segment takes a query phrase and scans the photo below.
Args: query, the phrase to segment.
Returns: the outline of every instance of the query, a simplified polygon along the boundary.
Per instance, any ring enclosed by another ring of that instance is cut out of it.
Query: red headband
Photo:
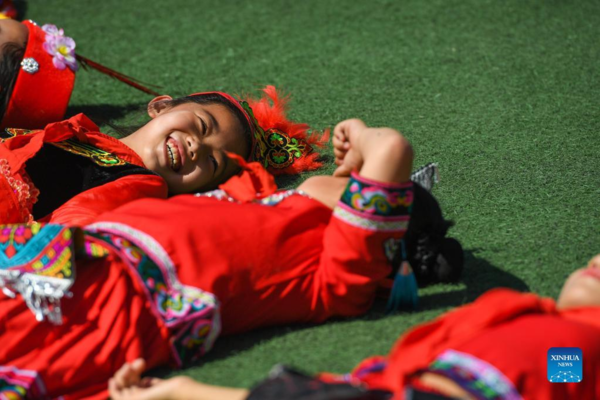
[[[201,92],[192,94],[187,97],[201,96],[218,95],[226,99],[229,103],[235,107],[245,116],[246,120],[252,131],[254,131],[254,126],[252,120],[246,111],[241,105],[239,100],[228,94],[223,92],[214,91],[210,92]]]
[[[45,25],[40,28],[34,21],[24,21],[23,24],[28,28],[29,36],[23,60],[3,119],[0,128],[10,127],[31,129],[42,128],[49,123],[59,121],[63,119],[74,86],[75,74],[78,68],[78,61],[84,69],[91,68],[118,80],[141,91],[150,94],[158,95],[158,93],[148,88],[141,82],[136,79],[109,68],[75,53],[75,43],[73,39],[65,36],[63,30],[53,25]]]
[[[285,111],[287,99],[280,97],[274,86],[267,86],[263,91],[266,95],[258,99],[248,98],[244,100],[239,100],[226,93],[220,92],[213,92],[197,93],[190,96],[217,94],[224,98],[243,113],[251,129],[252,142],[251,161],[257,161],[270,172],[275,175],[286,174],[294,174],[319,168],[323,164],[316,160],[318,156],[313,146],[321,147],[329,140],[328,131],[321,135],[314,134],[308,135],[309,126],[305,124],[295,123],[287,119]]]
[[[22,22],[29,29],[29,36],[24,56],[9,103],[1,124],[0,128],[11,127],[30,129],[43,127],[48,123],[61,120],[65,113],[74,85],[76,65],[69,62],[53,44],[57,44],[57,40],[70,41],[74,48],[74,43],[71,39],[64,36],[61,30],[46,32],[31,20]]]

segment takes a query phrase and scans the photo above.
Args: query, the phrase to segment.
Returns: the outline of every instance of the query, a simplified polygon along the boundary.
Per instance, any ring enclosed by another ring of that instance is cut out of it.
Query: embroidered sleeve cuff
[[[357,174],[353,173],[341,198],[334,210],[334,216],[352,225],[370,230],[387,231],[403,231],[407,228],[413,200],[413,186],[412,182],[397,184],[382,183],[361,177]]]

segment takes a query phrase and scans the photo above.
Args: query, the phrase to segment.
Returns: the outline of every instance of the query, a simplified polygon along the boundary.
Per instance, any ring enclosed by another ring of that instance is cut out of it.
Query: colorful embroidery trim
[[[47,398],[45,385],[37,372],[29,370],[21,370],[13,367],[5,366],[0,366],[0,400],[6,400],[45,399]]]
[[[50,144],[77,155],[83,156],[91,159],[95,163],[103,167],[108,167],[124,165],[127,163],[114,154],[113,154],[88,144],[82,143],[75,139],[71,138],[60,142],[51,142]],[[2,142],[9,140],[17,136],[23,136],[39,131],[37,130],[33,130],[10,128],[6,128],[5,131],[10,137],[6,139],[2,139]]]
[[[340,201],[352,209],[368,215],[381,216],[385,217],[394,216],[404,216],[410,214],[413,199],[412,182],[401,185],[388,185],[365,179],[353,173],[343,194]]]
[[[356,174],[352,174],[347,186],[340,200],[334,210],[333,215],[351,225],[369,230],[386,231],[402,231],[407,229],[413,200],[412,182],[399,185],[384,184],[362,178]]]
[[[39,131],[39,130],[20,129],[16,128],[5,128],[4,131],[8,137],[9,138],[2,138],[0,142],[4,142],[13,138],[17,136],[23,136]]]
[[[104,167],[110,167],[124,165],[126,162],[115,155],[90,145],[82,143],[75,139],[67,139],[67,140],[50,144],[72,153],[89,158],[98,165]]]
[[[256,119],[253,112],[248,103],[240,100],[240,104],[251,118],[254,126],[254,140],[255,144],[254,153],[254,160],[260,163],[266,168],[271,167],[277,169],[282,169],[288,167],[298,159],[312,153],[313,149],[311,145],[291,137],[285,133],[276,129],[263,130]]]
[[[492,365],[471,355],[450,349],[444,352],[428,367],[427,371],[444,376],[452,380],[472,395],[479,400],[522,400],[522,398],[508,378]]]
[[[190,286],[183,285],[178,281],[174,267],[168,255],[152,237],[125,225],[114,223],[99,223],[88,226],[86,230],[118,252],[143,285],[147,295],[153,305],[153,310],[169,329],[171,333],[171,343],[176,361],[179,365],[194,361],[211,349],[221,329],[219,307],[216,297],[212,294]]]
[[[74,282],[74,268],[73,235],[71,229],[60,225],[35,223],[31,225],[0,225],[0,284],[5,294],[12,296],[19,292],[39,321],[46,319],[55,324],[62,324],[60,301],[62,297],[70,295],[68,291]]]

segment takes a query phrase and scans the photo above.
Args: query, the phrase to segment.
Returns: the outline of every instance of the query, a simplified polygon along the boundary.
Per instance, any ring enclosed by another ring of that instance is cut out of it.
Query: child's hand
[[[191,379],[186,377],[177,377],[165,380],[154,378],[140,378],[145,368],[145,361],[142,359],[137,359],[131,363],[126,363],[115,373],[114,377],[109,380],[109,393],[112,400],[160,400],[177,399],[180,393]]]
[[[339,167],[334,171],[333,175],[339,177],[345,177],[350,176],[350,173],[355,170],[360,170],[364,161],[358,143],[359,137],[368,129],[364,122],[358,119],[349,119],[338,123],[334,129],[333,143],[335,159],[335,163]]]

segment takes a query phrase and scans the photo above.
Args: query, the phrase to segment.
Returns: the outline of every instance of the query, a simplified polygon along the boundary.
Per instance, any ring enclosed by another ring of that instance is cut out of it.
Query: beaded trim
[[[285,199],[293,195],[298,195],[310,198],[310,196],[305,191],[294,189],[289,190],[280,191],[261,199],[257,199],[252,202],[254,203],[261,204],[267,206],[272,206],[276,205]],[[228,195],[225,191],[221,189],[215,190],[203,193],[196,193],[195,196],[198,197],[202,197],[213,198],[218,200],[227,201],[234,203],[240,203],[239,201],[232,197]]]
[[[444,376],[452,380],[469,393],[479,400],[522,400],[521,396],[507,377],[500,371],[492,365],[480,359],[469,354],[450,349],[440,354],[432,364],[428,367],[426,371]]]

